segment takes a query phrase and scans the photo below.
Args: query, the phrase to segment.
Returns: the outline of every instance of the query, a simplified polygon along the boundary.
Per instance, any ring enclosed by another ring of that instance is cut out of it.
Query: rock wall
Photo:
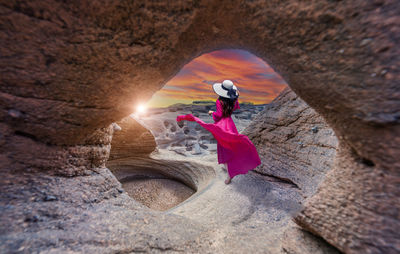
[[[360,160],[351,148],[339,146],[337,158],[333,169],[327,173],[325,180],[321,184],[316,195],[305,201],[305,209],[295,217],[295,222],[307,230],[318,235],[329,235],[330,242],[335,242],[348,247],[341,249],[346,253],[398,253],[399,232],[392,228],[400,228],[400,222],[397,218],[399,214],[398,204],[399,194],[398,182],[399,172],[387,170],[376,165],[372,165],[370,161]],[[338,230],[332,230],[335,226]]]
[[[335,165],[318,191],[306,205],[297,222],[346,253],[399,252],[399,198],[400,138],[399,48],[400,6],[397,0],[311,1],[294,0],[289,2],[277,0],[235,1],[213,1],[209,0],[169,2],[127,1],[73,1],[36,0],[32,1],[3,1],[0,5],[0,61],[1,79],[0,83],[1,173],[1,193],[14,191],[20,195],[18,200],[6,195],[1,199],[2,205],[20,201],[26,204],[11,207],[9,212],[17,214],[35,204],[29,201],[30,194],[22,189],[23,185],[8,185],[17,177],[19,181],[36,182],[44,190],[48,180],[40,180],[42,176],[57,174],[74,176],[83,171],[90,175],[96,167],[90,167],[94,150],[68,152],[76,146],[85,147],[85,140],[96,131],[130,114],[134,105],[146,100],[180,69],[186,63],[199,54],[222,48],[244,48],[265,60],[283,76],[295,93],[320,114],[333,129],[339,141],[339,145]],[[81,185],[89,194],[96,190],[92,186],[100,183],[93,181],[91,185]],[[2,222],[9,218],[2,216]]]
[[[286,88],[275,100],[265,107],[263,111],[259,113],[250,125],[244,130],[243,134],[248,135],[257,148],[262,164],[256,168],[256,171],[263,174],[270,175],[290,181],[296,184],[308,196],[314,194],[319,184],[324,178],[325,174],[332,168],[338,141],[332,130],[327,124],[322,117],[311,108],[293,92],[290,88]]]
[[[144,127],[140,124],[134,119],[129,116],[116,123],[120,128],[113,136],[111,146],[110,156],[109,161],[122,158],[133,157],[137,157],[146,158],[150,153],[156,149],[156,143],[154,137],[149,130]]]
[[[16,131],[10,126],[4,124],[0,124],[1,134],[2,136],[0,149],[1,153],[0,166],[0,171],[6,175],[11,175],[14,173],[43,173],[47,175],[56,175],[70,177],[81,175],[87,175],[92,173],[98,169],[105,166],[105,163],[108,159],[110,151],[112,137],[114,130],[112,126],[102,128],[95,131],[79,144],[68,146],[58,146],[42,142],[33,136],[26,133]]]

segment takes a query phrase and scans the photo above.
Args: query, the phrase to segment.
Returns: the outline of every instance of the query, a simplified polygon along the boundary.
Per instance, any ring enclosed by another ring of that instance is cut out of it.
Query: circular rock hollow
[[[162,211],[167,210],[173,207],[182,202],[191,196],[195,191],[195,190],[180,182],[173,179],[158,177],[152,177],[139,175],[135,175],[120,180],[125,191],[133,198],[137,201],[143,204],[152,209]]]
[[[108,161],[107,166],[121,183],[128,195],[137,201],[150,208],[155,210],[164,211],[174,207],[186,200],[204,185],[204,180],[209,178],[198,173],[198,170],[192,170],[200,167],[196,163],[165,160],[157,160],[149,158],[141,158],[131,157]],[[209,176],[215,175],[215,172],[211,168],[207,170],[199,170]]]

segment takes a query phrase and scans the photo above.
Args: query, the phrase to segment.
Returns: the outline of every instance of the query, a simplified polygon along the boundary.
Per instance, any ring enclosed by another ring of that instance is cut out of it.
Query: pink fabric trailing
[[[222,117],[222,107],[221,102],[217,99],[216,106],[217,110],[212,115],[215,122],[214,124],[206,123],[191,114],[177,116],[177,121],[187,120],[188,121],[194,121],[201,125],[202,127],[211,132],[218,143],[217,152],[218,150],[218,163],[222,164],[227,162],[229,176],[232,178],[239,174],[244,174],[261,164],[261,162],[256,148],[246,135],[239,134],[231,117]],[[234,110],[240,108],[239,104],[236,100]]]

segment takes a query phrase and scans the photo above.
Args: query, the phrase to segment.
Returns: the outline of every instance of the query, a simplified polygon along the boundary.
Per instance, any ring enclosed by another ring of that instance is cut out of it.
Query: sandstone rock
[[[70,184],[54,189],[56,197],[61,194],[70,200],[90,198],[104,200],[100,193],[117,184],[101,166],[108,156],[109,145],[86,144],[86,139],[99,129],[108,132],[107,126],[131,113],[135,105],[147,99],[193,57],[219,48],[247,48],[266,61],[282,75],[296,94],[324,118],[339,139],[336,164],[296,221],[346,253],[399,252],[400,99],[398,81],[400,7],[397,0],[365,1],[179,1],[175,2],[119,1],[74,1],[59,2],[54,0],[18,1],[5,1],[0,5],[0,192],[2,206],[9,205],[7,212],[1,214],[1,225],[8,230],[2,231],[2,247],[13,249],[50,250],[62,238],[67,246],[61,251],[83,251],[97,253],[105,250],[94,242],[110,246],[111,251],[177,250],[164,239],[172,239],[183,244],[199,236],[202,227],[182,220],[182,226],[173,233],[136,234],[125,228],[127,220],[136,229],[135,215],[117,206],[129,207],[132,202],[116,198],[108,191],[106,197],[113,200],[97,205],[88,213],[90,224],[82,225],[83,203],[58,201],[57,213],[51,213],[49,223],[39,222],[40,226],[27,224],[22,234],[24,210],[42,211],[29,199],[36,191],[68,181]],[[54,227],[65,227],[51,216],[67,217],[70,213],[76,231],[65,233],[61,229],[55,232],[49,230]],[[121,243],[119,232],[136,241],[131,244]],[[82,248],[78,250],[72,246],[78,233],[82,234],[78,241]],[[166,225],[174,225],[179,220],[172,216]],[[99,235],[98,232],[106,232],[108,228],[114,233]],[[105,214],[108,210],[111,218],[119,218],[111,221]],[[200,230],[182,232],[182,228]],[[96,177],[105,179],[100,183]],[[45,216],[35,216],[39,220]],[[46,246],[37,243],[46,242]]]
[[[208,166],[203,165],[196,162],[182,162],[182,160],[156,159],[148,157],[125,157],[108,161],[107,166],[116,177],[123,185],[130,196],[149,207],[159,210],[166,210],[178,204],[186,199],[196,191],[202,190],[215,175],[214,169]]]
[[[244,130],[243,134],[248,135],[257,148],[262,164],[255,170],[260,173],[273,176],[291,181],[300,187],[306,195],[311,196],[316,190],[319,184],[324,178],[325,174],[331,169],[336,153],[337,139],[333,131],[327,124],[323,118],[311,108],[290,89],[286,88],[275,100],[265,107],[263,111],[259,113],[250,125]]]
[[[294,219],[298,224],[307,230],[318,235],[329,232],[330,236],[327,241],[340,248],[344,253],[397,253],[399,244],[398,231],[391,231],[391,227],[400,228],[400,221],[394,218],[399,215],[396,199],[400,196],[400,190],[398,186],[398,172],[385,170],[379,166],[358,159],[358,156],[352,154],[351,148],[341,147],[335,164],[332,170],[328,172],[325,181],[321,184],[318,193],[305,202],[305,209]],[[361,206],[365,210],[366,216],[359,217]],[[381,238],[385,245],[376,240]],[[330,230],[334,228],[338,230]]]
[[[185,218],[170,214],[162,214],[148,209],[133,200],[124,192],[119,192],[121,185],[107,168],[98,169],[98,174],[79,176],[73,178],[61,176],[42,176],[38,178],[36,174],[26,174],[22,177],[15,175],[11,184],[1,186],[0,197],[2,201],[9,200],[8,205],[2,205],[2,211],[0,215],[1,226],[0,231],[1,236],[0,240],[2,253],[30,253],[36,250],[59,253],[75,252],[80,253],[94,253],[115,252],[129,249],[130,252],[143,252],[152,253],[164,250],[172,252],[192,252],[197,249],[209,249],[205,243],[198,243],[193,239],[200,238],[204,239],[205,229],[200,224]],[[59,199],[50,202],[42,201],[43,189],[55,196]],[[160,230],[160,224],[166,229],[173,230]]]
[[[167,210],[181,203],[189,197],[195,192],[183,184],[179,182],[175,181],[171,179],[166,179],[162,178],[154,179],[148,178],[150,179],[133,179],[122,182],[124,188],[128,194],[137,201],[143,204],[152,209],[162,211]]]
[[[315,254],[340,254],[340,251],[339,251],[330,245],[326,243],[323,239],[316,236],[304,230],[296,225],[292,221],[288,226],[283,236],[283,245],[282,250],[283,248],[284,253],[291,254],[306,254],[310,253]]]
[[[12,170],[15,173],[29,172],[27,173],[38,172],[43,172],[47,175],[72,176],[92,174],[100,167],[104,167],[109,155],[113,130],[112,126],[107,127],[96,130],[79,145],[69,146],[59,146],[43,143],[31,136],[25,133],[13,132],[9,126],[0,123],[0,128],[2,128],[3,137],[2,137],[4,144],[0,147],[2,158],[0,161],[0,171],[4,171],[5,174],[9,174]],[[17,153],[14,151],[20,151]]]
[[[128,157],[147,157],[150,153],[156,149],[156,143],[154,137],[150,131],[144,127],[134,119],[129,116],[116,123],[121,127],[121,131],[116,132],[112,138],[111,147],[112,147],[109,160],[111,160]]]

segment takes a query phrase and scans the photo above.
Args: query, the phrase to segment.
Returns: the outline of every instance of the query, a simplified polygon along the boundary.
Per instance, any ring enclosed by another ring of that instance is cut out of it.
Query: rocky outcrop
[[[399,210],[397,206],[400,191],[398,187],[398,171],[384,170],[383,166],[373,165],[371,161],[359,158],[351,148],[340,147],[334,167],[327,175],[324,182],[322,182],[318,191],[313,197],[306,201],[304,210],[294,220],[305,229],[317,235],[329,234],[329,242],[338,242],[349,247],[341,248],[344,253],[398,253],[399,233],[391,228],[400,228],[400,221],[395,217],[399,215]],[[365,216],[359,215],[361,208]],[[376,241],[381,238],[384,243]],[[335,226],[338,230],[332,230]]]
[[[149,130],[144,127],[133,118],[129,116],[116,123],[120,130],[116,131],[112,138],[111,148],[109,160],[113,160],[121,158],[134,157],[139,157],[146,158],[150,153],[156,149],[156,143],[154,137]]]
[[[138,122],[131,116],[129,116],[112,125],[115,130],[112,140],[109,160],[106,165],[121,183],[123,188],[127,193],[131,197],[140,203],[154,210],[167,210],[177,205],[187,199],[197,190],[199,179],[194,172],[197,168],[189,163],[189,167],[173,161],[163,161],[151,159],[148,155],[156,149],[156,142],[152,133]],[[214,172],[208,172],[209,177],[213,176]],[[188,173],[193,171],[193,175]],[[182,174],[183,170],[187,173]]]
[[[188,198],[197,191],[202,191],[215,176],[215,171],[212,167],[204,165],[200,163],[178,160],[174,160],[170,158],[156,159],[148,157],[127,157],[108,161],[107,166],[119,181],[121,182],[124,189],[129,195],[137,201],[155,210],[167,210],[179,204]]]
[[[1,152],[0,171],[7,175],[13,173],[43,173],[47,175],[56,175],[69,177],[92,174],[99,168],[104,167],[109,156],[112,137],[114,130],[112,126],[99,129],[94,132],[78,145],[64,146],[60,146],[44,143],[37,139],[33,136],[26,133],[13,130],[13,128],[4,124],[0,124],[2,138],[0,150]]]
[[[128,196],[114,176],[105,168],[99,168],[96,173],[89,175],[72,177],[56,176],[49,176],[33,174],[16,175],[12,178],[6,177],[12,181],[2,185],[0,195],[2,202],[0,218],[1,223],[0,232],[1,253],[31,253],[36,251],[62,253],[101,253],[125,251],[129,253],[139,252],[146,253],[157,253],[162,251],[177,252],[193,252],[197,249],[208,249],[208,244],[196,242],[195,239],[204,238],[204,227],[200,224],[179,216],[154,212],[141,205]],[[160,230],[160,224],[164,228],[170,230]]]
[[[2,246],[42,250],[36,244],[43,240],[33,232],[43,230],[47,242],[55,235],[48,230],[63,227],[56,219],[58,215],[47,216],[49,223],[38,226],[28,223],[23,233],[24,220],[11,215],[20,215],[36,206],[34,193],[38,195],[54,182],[72,182],[64,188],[53,188],[52,196],[83,200],[77,193],[96,199],[102,196],[98,190],[114,189],[115,183],[104,168],[95,166],[107,155],[106,146],[86,144],[86,140],[97,130],[104,128],[130,114],[134,105],[146,100],[192,58],[202,53],[221,48],[245,48],[264,59],[282,75],[295,93],[320,114],[334,131],[339,141],[335,165],[296,220],[301,225],[347,253],[365,253],[372,252],[399,253],[399,190],[400,147],[399,46],[400,7],[397,0],[313,1],[256,0],[252,1],[181,1],[177,2],[119,1],[71,1],[37,0],[33,1],[3,1],[0,5],[0,53],[0,121],[1,137],[0,142],[1,204],[10,210],[1,214],[2,234],[1,240],[13,242]],[[94,232],[120,232],[124,225],[121,218],[130,217],[134,222],[130,227],[140,228],[132,217],[121,210],[130,206],[120,202],[108,224],[95,224],[96,220],[102,220],[105,216],[98,213],[89,213],[90,220],[99,230],[78,226],[75,232],[87,232],[78,240],[87,239],[85,247],[95,243],[111,246],[119,251],[148,251],[152,248],[172,248],[164,239],[182,236],[185,240],[197,238],[193,231],[183,234],[181,228],[192,228],[188,225],[176,229],[177,234],[157,234],[158,244],[136,249],[131,245],[123,245],[115,234],[109,233],[113,240],[104,243],[105,237]],[[72,206],[81,212],[74,213],[76,225],[81,221],[82,203],[60,202],[60,210]],[[58,230],[58,239],[65,239],[65,248],[73,248],[77,234],[66,236]],[[107,212],[108,200],[98,206],[98,212]],[[23,242],[28,231],[36,241]],[[128,238],[143,243],[131,230]],[[94,181],[95,176],[101,177],[105,181]],[[67,218],[68,214],[60,214],[60,218]],[[108,198],[114,199],[113,194],[106,194]]]
[[[283,244],[282,249],[285,254],[304,254],[308,253],[319,254],[340,254],[341,252],[336,249],[332,246],[326,243],[323,239],[312,234],[308,232],[301,228],[293,222],[290,222],[283,235]]]
[[[245,130],[243,134],[248,135],[257,148],[262,164],[255,169],[258,173],[269,175],[293,182],[308,196],[312,195],[316,190],[319,184],[324,178],[325,174],[332,168],[338,141],[332,130],[327,124],[324,119],[295,94],[291,89],[287,88],[261,112]]]

